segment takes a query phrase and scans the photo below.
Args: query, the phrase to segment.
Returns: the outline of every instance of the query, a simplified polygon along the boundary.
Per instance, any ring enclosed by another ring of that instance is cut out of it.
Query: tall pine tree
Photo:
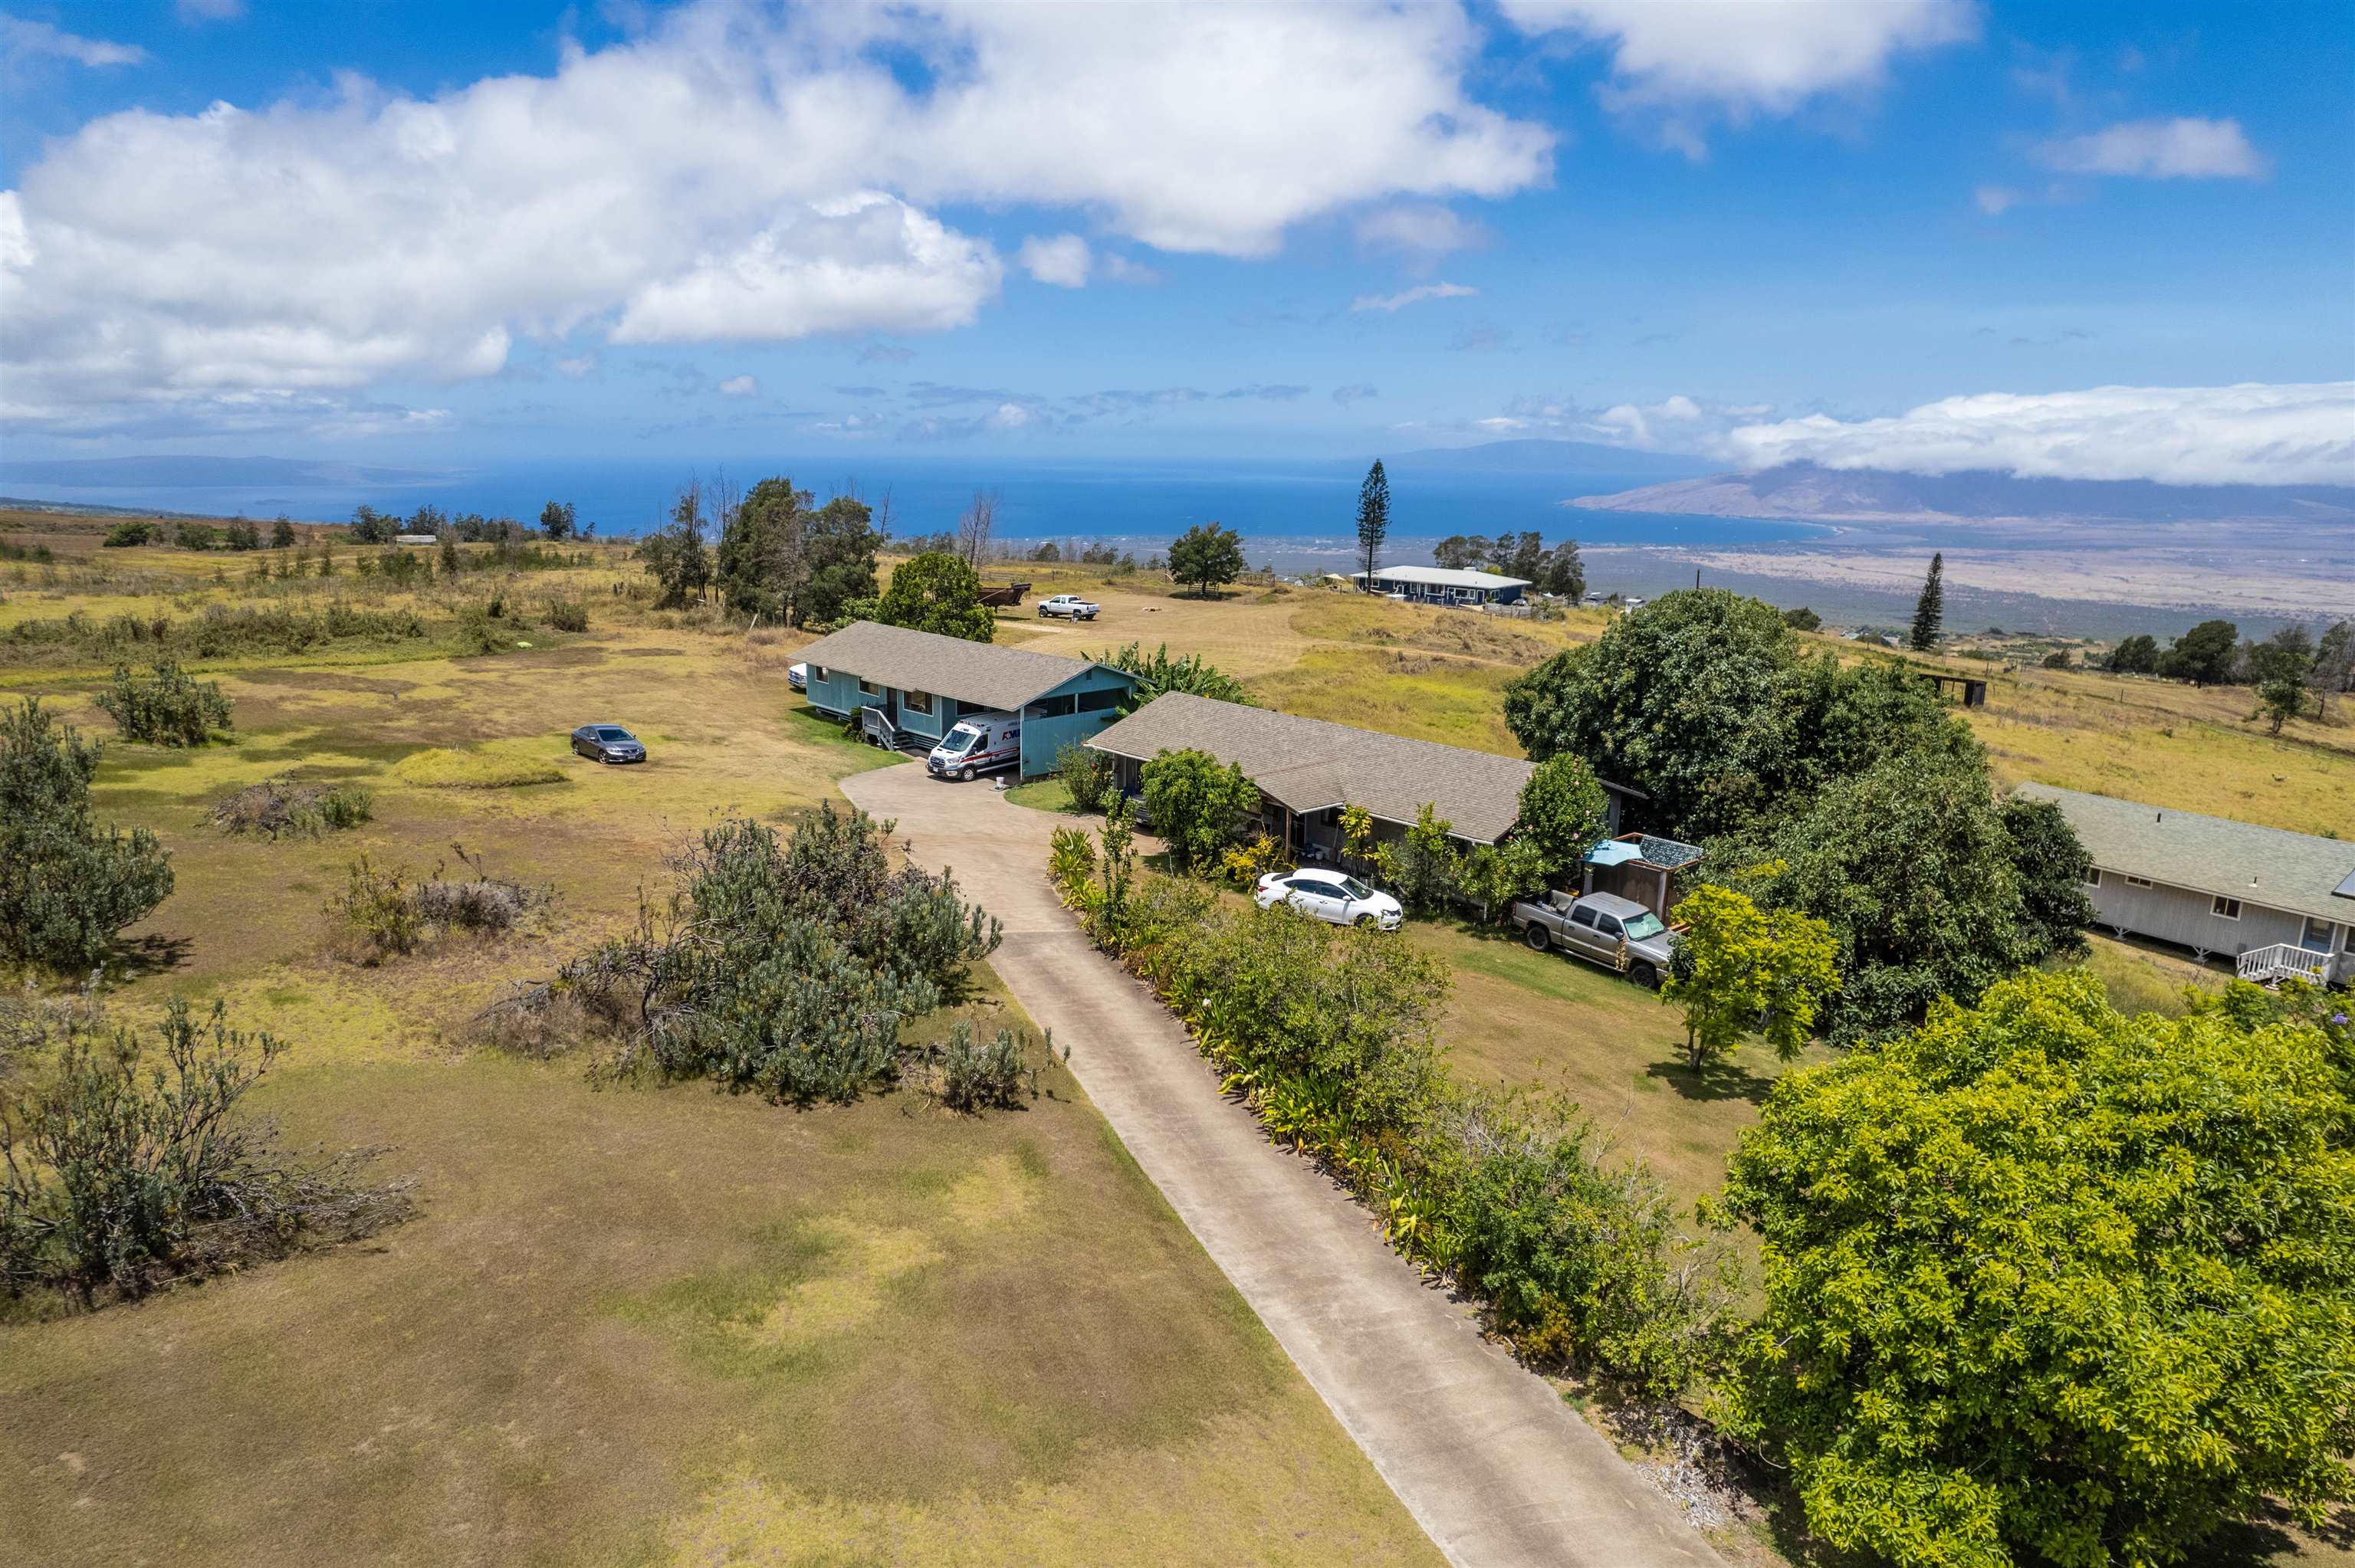
[[[1911,630],[1910,645],[1913,652],[1927,652],[1934,649],[1942,635],[1943,606],[1943,556],[1935,552],[1919,597]]]
[[[1387,533],[1389,518],[1389,487],[1381,461],[1374,461],[1362,484],[1359,503],[1357,525],[1364,578],[1360,588],[1370,592],[1372,577],[1378,569],[1381,546]]]

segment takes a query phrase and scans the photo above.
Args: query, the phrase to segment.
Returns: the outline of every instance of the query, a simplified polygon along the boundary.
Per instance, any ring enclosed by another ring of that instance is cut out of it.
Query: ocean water
[[[781,472],[821,497],[847,491],[879,505],[888,498],[891,532],[901,538],[952,528],[978,489],[997,496],[996,538],[1018,545],[1044,540],[1105,542],[1146,558],[1193,524],[1215,521],[1243,534],[1249,563],[1287,570],[1342,568],[1355,552],[1354,515],[1362,467],[1353,462],[1187,464],[1163,461],[1027,466],[883,458],[857,463],[837,455],[796,461],[739,461],[704,465],[612,461],[505,462],[367,487],[330,484],[10,487],[48,501],[268,519],[282,513],[300,521],[343,521],[362,503],[405,514],[422,504],[532,521],[549,499],[570,501],[601,536],[634,535],[658,524],[687,481],[724,479],[738,489]],[[1700,548],[1805,541],[1835,534],[1829,526],[1784,521],[1593,512],[1566,507],[1567,499],[1634,488],[1648,480],[1625,475],[1429,469],[1404,460],[1388,469],[1392,493],[1391,536],[1384,554],[1391,561],[1428,561],[1431,546],[1443,536],[1537,530],[1548,541]]]

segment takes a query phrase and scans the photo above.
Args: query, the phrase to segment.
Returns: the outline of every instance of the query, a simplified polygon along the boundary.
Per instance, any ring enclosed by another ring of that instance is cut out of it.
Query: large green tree
[[[2238,628],[2232,621],[2219,619],[2203,621],[2172,641],[2170,646],[2158,661],[2158,673],[2171,678],[2189,681],[2199,686],[2230,683],[2237,644]]]
[[[1642,789],[1653,797],[1646,821],[1689,838],[1740,827],[1785,791],[1801,771],[1804,749],[1795,636],[1772,606],[1713,588],[1671,593],[1635,614],[1614,620],[1596,644],[1568,649],[1507,685],[1503,698],[1507,723],[1529,756],[1540,762],[1561,754],[1581,756],[1600,776]]]
[[[1382,546],[1388,535],[1390,510],[1390,492],[1383,463],[1378,459],[1372,463],[1361,484],[1356,519],[1361,568],[1369,580],[1359,586],[1370,591],[1370,578],[1379,568]]]
[[[1781,1080],[1731,1162],[1723,1205],[1762,1236],[1766,1306],[1743,1337],[1722,1392],[1722,1416],[1732,1434],[1789,1467],[1813,1535],[1836,1548],[1912,1568],[2009,1568],[2030,1562],[2096,1568],[2184,1562],[2218,1526],[2280,1500],[2311,1521],[2355,1485],[2355,1115],[2318,1029],[2224,1006],[2177,1020],[2113,1012],[2095,977],[2081,970],[2022,975],[1993,989],[1977,1009],[1943,1008],[1913,1035]]]
[[[1731,1054],[1743,1033],[1755,1029],[1784,1062],[1795,1059],[1813,1029],[1826,1000],[1838,988],[1834,941],[1826,922],[1796,910],[1762,910],[1749,896],[1729,887],[1704,885],[1676,905],[1677,919],[1686,927],[1662,991],[1663,1001],[1683,1006],[1688,1028],[1687,1062],[1693,1072]]]
[[[1238,838],[1244,819],[1259,807],[1259,792],[1236,765],[1221,765],[1206,752],[1189,748],[1161,753],[1142,768],[1142,789],[1152,830],[1165,841],[1180,869],[1215,869],[1222,852]]]
[[[1829,781],[1800,813],[1760,841],[1726,845],[1714,858],[1766,907],[1800,909],[1828,922],[1836,937],[1845,987],[1831,1014],[1836,1038],[1850,1041],[1916,1024],[1939,995],[1973,1002],[1997,980],[2054,951],[2051,933],[2032,916],[2017,863],[2019,852],[1989,788],[1984,766],[1976,759],[1899,753],[1862,772]]]
[[[171,892],[175,882],[167,853],[147,828],[123,832],[91,819],[90,787],[101,750],[31,699],[0,714],[0,960],[83,971],[106,960],[118,931],[152,912]]]
[[[1169,546],[1168,568],[1172,578],[1195,585],[1200,596],[1208,599],[1211,587],[1234,581],[1243,570],[1244,561],[1241,539],[1238,533],[1214,522],[1193,526]]]
[[[1914,652],[1928,652],[1934,649],[1942,635],[1943,615],[1943,553],[1934,553],[1919,596],[1909,635],[1909,645]]]
[[[2250,675],[2256,686],[2262,712],[2269,719],[2271,734],[2278,735],[2288,719],[2299,716],[2305,709],[2315,657],[2313,638],[2303,626],[2293,625],[2281,628],[2270,639],[2250,650]]]
[[[993,641],[995,620],[992,610],[979,603],[980,585],[975,569],[958,556],[943,552],[931,552],[914,556],[895,568],[879,603],[878,619],[886,623],[980,642]]]
[[[847,601],[875,597],[877,551],[882,542],[867,504],[852,496],[837,496],[813,510],[811,492],[795,490],[788,478],[769,478],[754,485],[724,524],[717,551],[717,578],[724,600],[737,611],[797,626],[835,620]]]

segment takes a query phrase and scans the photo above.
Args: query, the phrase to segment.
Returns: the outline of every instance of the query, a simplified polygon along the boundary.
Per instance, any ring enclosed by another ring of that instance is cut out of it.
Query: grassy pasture
[[[803,710],[783,678],[799,634],[712,635],[701,620],[614,605],[563,645],[479,658],[208,666],[237,700],[235,741],[186,752],[110,742],[95,793],[102,817],[153,827],[174,853],[178,891],[140,929],[117,1016],[141,1020],[171,996],[228,999],[240,1026],[276,1032],[294,1048],[256,1098],[298,1146],[389,1145],[381,1170],[418,1175],[423,1216],[365,1245],[277,1262],[129,1308],[0,1324],[1,1555],[26,1562],[590,1563],[755,1563],[1437,1562],[1431,1545],[1057,1066],[1028,1109],[965,1119],[904,1092],[848,1108],[798,1112],[699,1087],[593,1090],[576,1062],[529,1063],[468,1048],[469,1021],[514,978],[537,975],[668,885],[663,855],[723,810],[781,821],[830,796],[843,773],[890,761]],[[325,953],[320,909],[355,853],[424,873],[457,844],[503,875],[556,886],[552,925],[359,969]],[[229,839],[202,821],[219,795],[279,773],[370,789],[375,820],[316,841]],[[649,743],[648,765],[610,768],[570,757],[564,733],[588,719],[624,722]],[[87,671],[6,672],[102,738]],[[1027,1025],[982,966],[966,998],[923,1027]],[[535,782],[451,789],[415,777],[442,754],[518,766]],[[236,604],[235,586],[197,585],[191,601]]]

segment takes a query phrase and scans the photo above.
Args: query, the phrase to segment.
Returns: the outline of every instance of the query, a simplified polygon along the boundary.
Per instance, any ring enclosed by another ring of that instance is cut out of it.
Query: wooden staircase
[[[2330,960],[2329,955],[2310,950],[2294,944],[2283,943],[2247,950],[2237,956],[2236,969],[2239,979],[2261,984],[2276,984],[2284,979],[2298,979],[2316,985],[2325,984]]]

